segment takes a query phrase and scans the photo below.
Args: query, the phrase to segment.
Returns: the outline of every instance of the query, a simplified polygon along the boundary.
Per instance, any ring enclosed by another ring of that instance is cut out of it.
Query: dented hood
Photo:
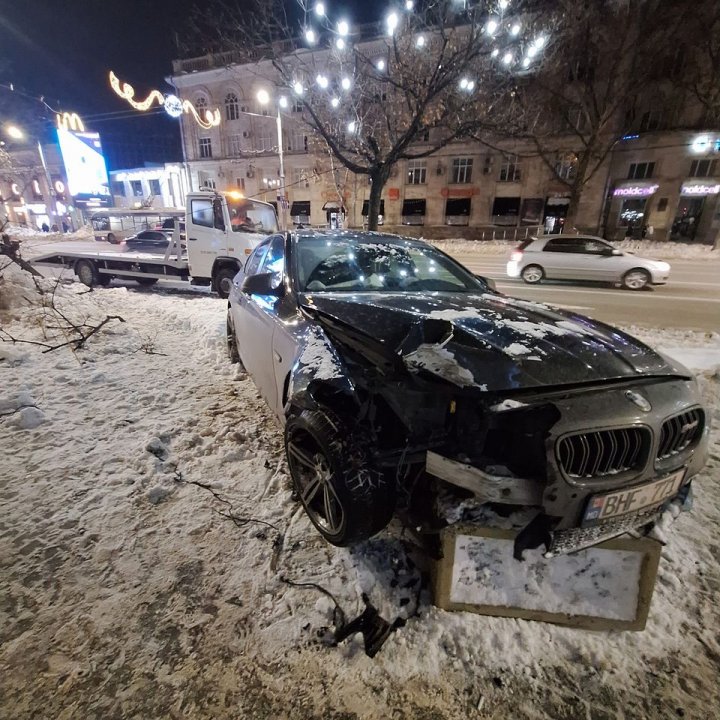
[[[638,377],[644,375],[687,375],[686,369],[671,365],[661,356],[634,338],[614,328],[583,316],[544,305],[494,294],[338,293],[320,293],[303,295],[300,302],[310,310],[319,311],[316,315],[330,336],[342,340],[340,328],[344,327],[367,338],[368,348],[399,358],[411,372],[427,371],[460,386],[473,386],[486,391],[496,391],[594,382]]]

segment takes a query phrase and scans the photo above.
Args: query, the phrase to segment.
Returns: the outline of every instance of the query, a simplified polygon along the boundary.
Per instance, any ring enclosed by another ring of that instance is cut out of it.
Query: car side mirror
[[[251,295],[259,295],[281,297],[284,291],[284,287],[282,282],[278,282],[278,273],[261,273],[258,274],[246,276],[241,287],[242,292]]]
[[[475,274],[475,277],[482,282],[487,285],[490,290],[497,292],[497,288],[496,283],[494,279],[477,274]]]

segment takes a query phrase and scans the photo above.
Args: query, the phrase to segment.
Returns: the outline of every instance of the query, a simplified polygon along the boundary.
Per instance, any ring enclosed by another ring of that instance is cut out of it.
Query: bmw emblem
[[[637,392],[632,390],[627,390],[625,393],[625,397],[637,406],[637,407],[645,412],[651,411],[652,407],[649,401]]]

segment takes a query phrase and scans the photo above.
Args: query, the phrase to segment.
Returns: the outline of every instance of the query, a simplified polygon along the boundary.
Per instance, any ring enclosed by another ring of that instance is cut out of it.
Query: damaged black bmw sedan
[[[695,378],[684,368],[619,330],[574,313],[504,296],[448,256],[423,241],[367,232],[306,232],[272,236],[256,248],[233,283],[227,315],[228,349],[231,360],[242,363],[284,428],[287,457],[295,491],[313,524],[330,543],[348,546],[383,530],[396,512],[430,518],[434,489],[445,483],[490,503],[536,508],[535,516],[516,538],[515,551],[543,546],[548,554],[572,551],[630,531],[650,528],[665,506],[686,499],[692,479],[705,464],[709,429]]]

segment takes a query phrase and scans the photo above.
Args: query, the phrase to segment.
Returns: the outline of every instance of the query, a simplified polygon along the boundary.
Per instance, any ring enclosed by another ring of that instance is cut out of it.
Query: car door
[[[189,271],[194,278],[210,278],[212,274],[213,263],[218,256],[227,254],[227,232],[224,223],[220,198],[210,197],[204,198],[191,197],[189,200],[188,217],[190,224],[187,234]]]
[[[601,282],[618,282],[622,277],[624,268],[626,261],[621,254],[614,254],[615,250],[612,246],[605,242],[596,238],[585,238],[585,253],[587,257],[588,267],[590,275],[588,279],[595,280]]]
[[[272,342],[275,323],[276,307],[280,301],[276,296],[251,295],[240,288],[233,288],[236,300],[234,317],[235,331],[238,338],[239,354],[243,364],[255,383],[260,393],[271,408],[275,411],[278,394],[275,374]],[[272,272],[277,275],[280,282],[284,272],[284,239],[280,234],[271,237],[255,249],[248,261],[246,271],[236,278],[240,282],[250,275]]]
[[[585,271],[583,254],[584,250],[584,241],[577,237],[567,237],[557,236],[548,240],[543,249],[542,265],[547,279],[586,279],[584,275]]]

